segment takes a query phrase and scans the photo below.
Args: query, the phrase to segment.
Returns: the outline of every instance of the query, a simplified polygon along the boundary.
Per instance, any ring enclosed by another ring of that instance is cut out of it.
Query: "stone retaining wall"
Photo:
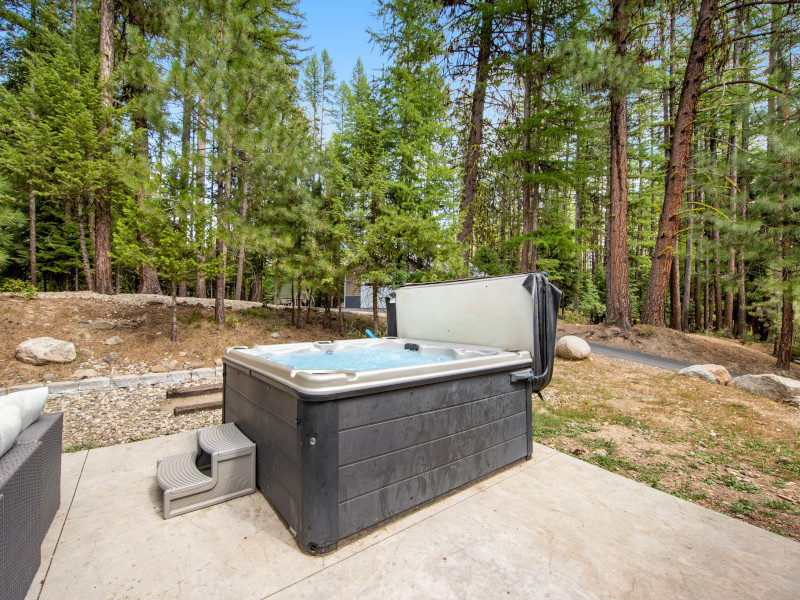
[[[121,375],[113,377],[100,377],[85,379],[77,381],[67,381],[19,385],[6,388],[0,388],[0,396],[19,391],[47,386],[49,390],[49,397],[86,393],[116,389],[133,389],[144,386],[195,381],[222,377],[223,367],[203,368],[191,370],[166,372],[162,373],[149,373],[141,375]]]

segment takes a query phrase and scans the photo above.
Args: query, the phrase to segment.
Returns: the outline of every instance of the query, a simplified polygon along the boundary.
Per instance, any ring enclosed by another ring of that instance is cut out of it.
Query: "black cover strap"
[[[532,381],[532,392],[538,392],[548,385],[552,376],[552,367],[554,359],[557,319],[558,312],[562,296],[562,292],[548,280],[547,274],[543,272],[530,273],[523,282],[523,286],[531,295],[533,302],[533,345],[532,368],[528,371],[512,373],[512,381],[525,380]]]

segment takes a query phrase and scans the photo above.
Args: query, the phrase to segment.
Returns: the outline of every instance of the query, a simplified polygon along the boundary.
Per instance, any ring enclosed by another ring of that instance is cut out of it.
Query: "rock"
[[[52,381],[56,376],[54,373],[48,372],[42,376],[43,380],[48,381]]]
[[[116,324],[109,321],[101,320],[99,321],[95,321],[90,324],[91,328],[99,330],[110,330],[115,328]]]
[[[50,337],[41,337],[28,340],[21,343],[16,347],[16,359],[22,362],[34,365],[41,365],[53,363],[68,363],[74,361],[76,357],[76,351],[73,343],[55,339]]]
[[[223,365],[223,362],[221,358],[217,358],[216,360],[215,358],[215,366],[219,366],[218,367]]]
[[[121,344],[123,340],[118,336],[113,336],[113,337],[106,339],[104,343],[107,345],[116,345]]]
[[[155,373],[164,373],[169,371],[170,369],[167,367],[163,365],[155,365],[150,368],[150,372]]]
[[[730,386],[764,396],[773,400],[790,403],[800,407],[800,381],[772,374],[763,374],[761,375],[745,375],[735,378],[730,382]]]
[[[564,336],[559,339],[555,349],[557,357],[572,360],[582,360],[586,358],[591,354],[591,350],[589,344],[582,339],[576,336]]]
[[[718,383],[717,377],[703,365],[694,365],[681,369],[678,373],[681,375],[687,376],[713,383]]]
[[[108,364],[112,364],[116,363],[118,359],[118,355],[115,353],[111,353],[101,359]]]
[[[184,351],[180,351],[182,352],[179,352],[179,356],[184,357],[185,357],[189,354],[188,353]]]
[[[728,371],[724,366],[713,364],[698,365],[714,375],[720,384],[726,385],[732,381],[732,377]]]
[[[51,383],[48,387],[50,394],[55,396],[64,395],[78,394],[99,391],[111,388],[111,383],[109,378],[105,377],[95,377],[82,380],[80,382],[68,381]]]
[[[277,332],[273,332],[270,337],[274,339],[278,339],[280,336]]]
[[[594,453],[596,456],[607,457],[608,453],[606,449],[600,448],[601,449],[597,449]]]
[[[198,380],[216,378],[216,372],[214,368],[199,368],[191,371],[191,378],[193,381]]]
[[[72,380],[81,380],[89,378],[95,378],[99,376],[98,372],[95,369],[89,368],[85,369],[79,369],[75,371],[72,375]]]

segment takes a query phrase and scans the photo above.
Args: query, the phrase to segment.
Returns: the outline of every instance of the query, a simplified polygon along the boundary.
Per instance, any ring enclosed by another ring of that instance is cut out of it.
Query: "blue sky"
[[[369,37],[365,30],[369,27],[377,28],[377,22],[372,15],[376,10],[375,0],[300,0],[298,7],[306,16],[306,25],[305,34],[309,38],[304,44],[319,54],[323,49],[327,49],[333,63],[337,81],[349,81],[357,59],[361,58],[368,76],[373,74],[382,64],[380,53],[369,41]]]

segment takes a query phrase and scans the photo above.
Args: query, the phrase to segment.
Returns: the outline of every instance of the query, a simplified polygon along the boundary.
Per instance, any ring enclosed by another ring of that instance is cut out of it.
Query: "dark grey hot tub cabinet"
[[[422,376],[415,380],[374,385],[368,389],[345,390],[313,396],[225,355],[223,422],[232,422],[256,444],[258,487],[285,521],[301,549],[311,555],[333,551],[340,540],[514,462],[531,456],[531,394],[549,381],[558,294],[537,318],[550,319],[554,327],[541,338],[543,355],[532,360],[526,351],[524,360],[477,369],[465,375],[449,373]]]

